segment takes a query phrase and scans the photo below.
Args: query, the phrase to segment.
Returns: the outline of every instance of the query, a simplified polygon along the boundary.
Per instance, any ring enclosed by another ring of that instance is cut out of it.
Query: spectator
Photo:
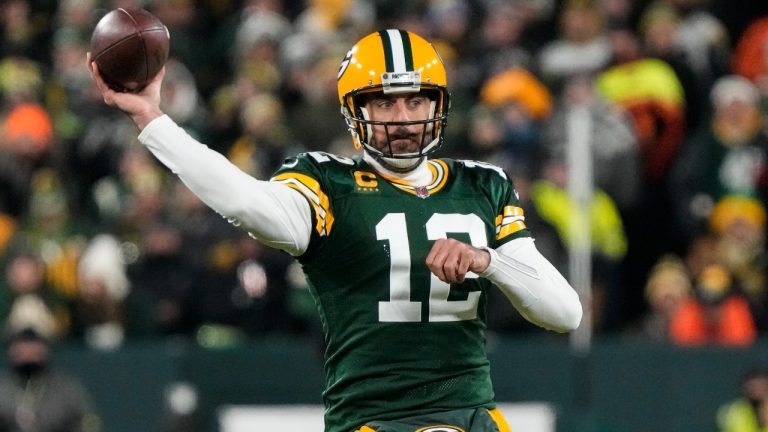
[[[132,295],[128,300],[135,300],[148,319],[142,326],[141,333],[167,336],[185,334],[184,321],[184,303],[194,282],[199,276],[200,269],[194,267],[190,254],[196,253],[185,249],[180,231],[166,222],[153,220],[143,229],[138,243],[139,257],[126,268],[132,288]],[[139,324],[134,319],[132,323]]]
[[[593,326],[597,332],[613,325],[617,309],[616,298],[619,288],[617,282],[619,264],[626,254],[627,242],[622,220],[615,203],[604,191],[597,189],[594,193],[588,209],[590,232],[593,264],[592,273],[592,294]],[[533,182],[530,189],[531,199],[536,212],[542,219],[556,229],[561,241],[566,248],[585,238],[577,230],[578,204],[569,196],[567,190],[568,166],[561,156],[555,156],[543,162],[541,170],[541,178]],[[564,262],[554,258],[553,263]]]
[[[111,188],[105,187],[111,183],[117,184],[115,177],[128,175],[120,172],[120,165],[130,150],[130,144],[134,141],[126,135],[126,119],[107,112],[91,112],[92,107],[84,103],[93,103],[91,94],[78,108],[79,114],[86,119],[82,130],[69,148],[67,172],[71,174],[70,181],[77,197],[78,208],[84,210],[81,214],[83,221],[90,217],[92,221],[111,223],[110,210],[103,208],[106,204],[102,200],[106,197],[121,189],[116,187]]]
[[[104,201],[101,210],[106,210],[105,219],[108,214],[115,217],[113,225],[124,238],[140,243],[142,238],[148,230],[161,221],[165,215],[166,205],[164,197],[168,190],[166,181],[167,177],[158,168],[148,153],[137,147],[131,146],[122,153],[119,162],[119,173],[114,173],[110,178],[116,182],[118,197],[102,197]]]
[[[748,79],[757,86],[764,99],[768,94],[768,53],[766,53],[765,47],[768,42],[768,16],[754,19],[744,31],[739,39],[732,57],[732,68],[733,72]]]
[[[5,268],[5,282],[0,284],[0,323],[23,319],[29,313],[25,312],[33,308],[46,323],[47,333],[52,337],[66,337],[69,329],[70,315],[66,298],[52,290],[46,281],[46,269],[44,261],[36,254],[27,250],[13,251]]]
[[[740,381],[739,387],[740,393],[739,397],[719,407],[716,418],[720,432],[761,432],[768,429],[768,371],[763,367],[755,367],[745,372]]]
[[[543,129],[542,146],[542,153],[564,155],[569,138],[568,133],[568,112],[572,107],[581,106],[587,109],[591,118],[590,143],[594,180],[594,184],[608,194],[623,214],[637,206],[641,185],[641,167],[637,140],[630,116],[622,109],[601,97],[597,92],[592,79],[587,76],[578,76],[570,79],[565,83],[561,98],[555,106],[553,115],[549,119]]]
[[[53,128],[50,116],[43,107],[35,103],[25,103],[13,107],[5,116],[2,122],[2,138],[0,138],[0,213],[11,222],[15,222],[28,211],[29,199],[31,192],[30,187],[35,171],[42,165],[46,155],[50,150],[53,139]]]
[[[680,306],[672,320],[670,328],[670,338],[672,342],[685,346],[715,345],[734,346],[748,346],[755,342],[757,331],[748,302],[736,291],[731,273],[722,265],[711,265],[704,269],[697,279],[694,286],[695,296]]]
[[[676,35],[681,23],[681,18],[672,6],[664,2],[654,2],[643,11],[638,27],[644,50],[649,57],[661,60],[668,64],[678,77],[683,88],[686,102],[686,127],[693,130],[697,127],[708,110],[706,100],[712,83],[704,84],[698,82],[693,69],[676,40]]]
[[[291,103],[285,105],[285,118],[278,120],[276,125],[285,136],[290,131],[290,135],[284,137],[282,145],[274,149],[282,155],[293,152],[294,149],[286,148],[287,144],[313,150],[328,150],[324,146],[335,139],[342,137],[346,139],[348,133],[338,121],[338,96],[334,91],[336,74],[338,70],[338,58],[343,58],[344,52],[334,45],[308,41],[311,35],[303,35],[292,38],[292,46],[283,45],[282,57],[289,72],[282,91],[295,96]],[[300,53],[300,51],[309,49],[307,45],[312,46],[316,51]],[[305,39],[303,47],[295,46],[300,39]],[[277,161],[273,159],[270,169],[274,168]],[[318,124],[324,124],[323,128],[314,128]],[[277,105],[282,105],[282,100],[276,100]],[[253,122],[244,120],[247,125]],[[318,82],[321,76],[323,81]],[[284,139],[291,137],[290,141]]]
[[[532,164],[536,155],[536,149],[539,145],[541,126],[552,110],[552,99],[548,90],[538,79],[525,69],[519,68],[512,68],[494,75],[485,81],[480,91],[480,101],[496,113],[496,118],[502,129],[502,142],[507,154],[516,159],[518,164],[527,165]]]
[[[208,128],[208,115],[203,105],[193,77],[187,66],[172,58],[165,63],[167,80],[163,90],[163,94],[164,108],[178,117],[183,124],[189,125],[193,132],[198,136],[205,133]]]
[[[369,31],[375,17],[373,1],[365,0],[334,0],[330,1],[324,0],[310,0],[305,3],[305,9],[299,13],[295,20],[295,24],[299,32],[303,32],[321,37],[334,37],[341,34],[346,38],[354,38]]]
[[[7,339],[7,371],[0,376],[0,430],[18,432],[96,432],[101,430],[101,421],[93,406],[90,395],[78,378],[54,366],[49,342],[44,335],[34,328],[26,327],[19,329],[12,329]]]
[[[292,135],[292,131],[286,124],[284,109],[282,102],[276,97],[270,94],[261,94],[248,98],[242,105],[240,118],[243,134],[237,139],[229,150],[228,157],[242,170],[252,175],[263,175],[275,169],[292,149],[295,145]]]
[[[605,30],[603,18],[599,9],[589,0],[568,0],[560,13],[560,37],[546,44],[538,53],[539,69],[545,82],[551,86],[559,85],[562,81],[574,75],[591,74],[598,72],[608,65],[611,59],[611,46]]]
[[[425,12],[425,20],[429,27],[434,39],[443,41],[457,51],[458,55],[463,57],[471,52],[471,30],[474,24],[473,19],[476,14],[467,0],[442,0],[429,3]]]
[[[63,186],[64,181],[56,170],[49,168],[36,170],[32,180],[29,210],[21,222],[21,229],[17,237],[44,260],[46,268],[46,282],[54,292],[69,299],[73,298],[77,290],[76,268],[90,229],[83,221],[71,212]]]
[[[613,49],[613,65],[597,76],[596,85],[600,95],[628,112],[636,135],[641,166],[640,175],[640,188],[635,206],[623,214],[629,245],[626,259],[622,263],[621,282],[625,295],[623,301],[627,308],[626,315],[631,321],[641,313],[637,306],[642,305],[642,284],[651,268],[661,254],[681,249],[680,234],[665,212],[648,212],[649,208],[672,208],[673,203],[668,190],[668,179],[673,162],[677,156],[685,134],[685,116],[686,108],[682,86],[672,68],[661,60],[648,57],[644,54],[638,38],[629,28],[611,30],[610,39]]]
[[[673,171],[671,194],[675,195],[675,206],[680,227],[689,237],[704,228],[715,203],[725,196],[732,194],[765,198],[768,187],[768,179],[765,175],[768,169],[768,138],[763,131],[763,120],[759,110],[759,95],[755,86],[746,79],[739,76],[726,76],[718,80],[711,92],[712,115],[686,143]]]
[[[0,3],[0,52],[27,56],[41,62],[46,60],[50,27],[44,24],[50,21],[51,11],[41,7],[30,0],[8,0]]]
[[[694,77],[698,86],[705,89],[710,87],[715,80],[730,70],[729,60],[731,55],[730,44],[727,30],[721,21],[707,9],[708,0],[659,0],[672,6],[680,17],[680,21],[675,34],[675,41],[694,73]]]
[[[196,3],[192,0],[167,0],[159,2],[153,2],[144,6],[140,6],[145,3],[137,0],[137,7],[146,7],[162,21],[173,36],[173,41],[170,45],[170,56],[191,67],[197,67],[205,63],[207,58],[215,58],[223,53],[206,50],[209,38],[199,36],[206,30],[199,20],[201,16],[196,9]]]
[[[605,17],[606,26],[609,28],[630,27],[634,26],[637,16],[636,16],[639,8],[643,2],[637,2],[630,0],[597,0],[598,7],[602,10]]]
[[[669,340],[670,325],[679,307],[687,301],[692,295],[692,284],[690,276],[682,260],[674,255],[666,255],[661,258],[652,269],[644,290],[645,296],[649,309],[640,324],[639,333],[647,339],[660,342]]]
[[[73,321],[73,336],[90,348],[101,350],[115,350],[124,343],[126,330],[125,325],[126,316],[123,302],[128,294],[130,286],[127,278],[118,243],[114,237],[104,234],[94,236],[83,254],[78,267],[79,284],[77,297],[75,301]]]
[[[44,87],[46,83],[44,72],[45,66],[41,63],[31,60],[30,58],[19,55],[9,55],[0,59],[0,93],[3,97],[2,106],[4,110],[20,104],[37,103],[42,99]]]
[[[202,273],[192,286],[189,298],[192,302],[188,306],[190,327],[195,330],[213,326],[232,330],[242,336],[254,336],[276,331],[289,332],[300,324],[288,312],[288,291],[287,270],[292,260],[285,255],[263,247],[246,234],[237,232],[237,236],[228,240],[224,239],[209,248],[209,258]]]
[[[757,322],[761,324],[766,317],[767,304],[765,235],[766,217],[766,210],[760,202],[752,198],[741,196],[727,196],[718,202],[714,209],[710,218],[710,228],[717,242],[715,247],[718,259],[733,275],[741,292],[750,303]]]
[[[488,3],[483,19],[482,24],[479,28],[477,45],[473,52],[474,57],[472,62],[467,62],[467,68],[475,67],[479,69],[470,74],[467,70],[467,79],[475,76],[474,81],[480,81],[509,69],[517,67],[529,70],[535,67],[533,52],[526,45],[526,41],[523,37],[526,26],[526,20],[519,6],[506,1],[493,1]]]
[[[646,184],[654,184],[666,175],[682,141],[685,129],[685,101],[682,86],[672,68],[661,60],[649,58],[643,52],[637,36],[630,29],[614,29],[611,33],[611,40],[614,64],[598,75],[596,84],[601,95],[609,100],[618,104],[630,113],[638,138],[638,142],[643,162],[643,178]]]

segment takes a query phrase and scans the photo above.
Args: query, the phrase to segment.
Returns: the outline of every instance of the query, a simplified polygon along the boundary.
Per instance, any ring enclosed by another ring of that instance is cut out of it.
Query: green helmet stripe
[[[385,57],[385,64],[387,72],[394,72],[394,64],[391,41],[388,33],[385,29],[379,32],[382,41],[383,49]]]
[[[414,66],[412,48],[408,32],[403,30],[391,30],[379,31],[382,42],[385,58],[386,71],[400,73],[402,72],[413,71]]]
[[[403,46],[403,50],[405,63],[405,67],[406,71],[414,71],[413,56],[412,49],[410,39],[408,32],[403,30],[399,30]]]

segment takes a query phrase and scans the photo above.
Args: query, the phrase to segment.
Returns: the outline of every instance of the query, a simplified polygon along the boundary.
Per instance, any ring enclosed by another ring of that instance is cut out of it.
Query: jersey
[[[347,432],[371,420],[389,420],[446,410],[495,406],[488,359],[485,353],[486,294],[491,282],[470,272],[463,283],[450,285],[433,276],[424,262],[435,240],[450,237],[480,247],[497,247],[515,238],[529,235],[513,184],[502,169],[486,163],[445,159],[427,160],[432,180],[426,187],[417,187],[396,179],[382,176],[360,158],[345,158],[321,152],[310,152],[286,160],[271,179],[301,192],[312,207],[313,230],[307,251],[298,258],[317,304],[325,336],[325,420],[327,432]]]

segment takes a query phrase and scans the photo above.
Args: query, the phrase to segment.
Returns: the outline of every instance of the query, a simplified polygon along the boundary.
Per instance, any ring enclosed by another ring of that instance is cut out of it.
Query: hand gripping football
[[[170,37],[167,28],[159,19],[144,9],[117,8],[104,15],[94,28],[90,44],[91,57],[95,62],[104,81],[112,89],[123,92],[139,92],[152,80],[161,69],[168,58]]]

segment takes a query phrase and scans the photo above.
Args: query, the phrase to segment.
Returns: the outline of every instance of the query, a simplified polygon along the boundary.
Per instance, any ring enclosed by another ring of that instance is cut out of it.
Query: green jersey
[[[483,162],[436,159],[426,162],[433,180],[426,187],[416,187],[400,180],[384,177],[359,158],[351,159],[313,151],[287,160],[272,179],[303,193],[312,208],[313,230],[307,251],[299,258],[316,300],[325,334],[326,431],[347,432],[368,421],[394,419],[446,410],[495,406],[485,348],[485,304],[490,282],[470,272],[463,283],[450,285],[437,279],[424,263],[435,240],[450,237],[481,247],[497,247],[515,238],[529,236],[513,185],[500,168]]]

